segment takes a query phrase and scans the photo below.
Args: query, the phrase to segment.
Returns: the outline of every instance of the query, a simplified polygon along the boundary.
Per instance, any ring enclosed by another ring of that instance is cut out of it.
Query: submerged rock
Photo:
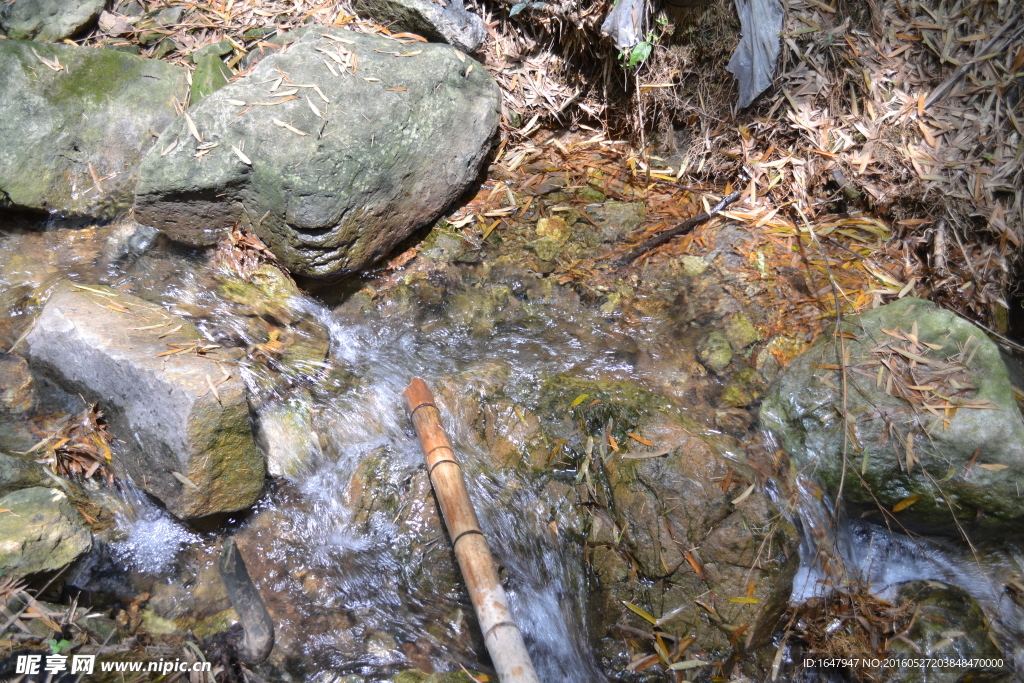
[[[179,145],[166,154],[154,148],[142,163],[136,199],[136,219],[164,231],[175,240],[198,245],[211,244],[237,220],[259,237],[292,273],[317,278],[345,275],[373,263],[416,229],[434,219],[473,182],[490,146],[498,122],[499,90],[491,77],[473,60],[462,61],[450,48],[433,45],[406,46],[386,38],[318,26],[302,33],[290,46],[261,60],[251,74],[210,94],[166,130],[164,139]],[[297,89],[293,99],[281,100],[270,91],[270,81],[279,78],[279,69],[289,74],[291,82],[319,87]],[[210,150],[198,158],[192,126]],[[250,106],[273,101],[277,106]]]
[[[848,390],[843,393],[837,339],[829,333],[789,366],[770,391],[761,408],[761,423],[776,433],[799,467],[814,463],[817,475],[833,494],[837,491],[845,466],[859,470],[860,478],[848,470],[843,494],[845,501],[874,509],[876,500],[894,511],[901,523],[917,525],[927,530],[956,532],[956,523],[993,528],[1014,523],[1024,517],[1024,499],[1018,496],[1017,483],[1024,475],[1024,426],[998,349],[978,327],[928,301],[908,297],[844,321],[844,345],[849,358]],[[898,377],[889,367],[900,369]]]
[[[6,2],[0,12],[0,26],[11,40],[33,40],[45,42],[57,42],[74,35],[96,20],[106,4],[106,0],[18,0],[14,2]]]
[[[196,327],[152,304],[109,288],[64,286],[51,297],[26,340],[27,356],[33,370],[69,392],[99,403],[111,421],[112,431],[124,445],[115,449],[114,468],[119,475],[129,474],[136,484],[162,501],[173,514],[183,519],[239,510],[253,504],[262,489],[266,467],[253,439],[244,387],[234,364],[216,348],[205,349]]]
[[[0,575],[7,577],[20,577],[39,572],[60,569],[90,550],[92,543],[92,535],[79,514],[64,494],[57,489],[37,487],[15,492],[0,498],[0,531]]]
[[[414,32],[432,40],[446,42],[465,52],[472,53],[480,49],[487,35],[486,27],[481,17],[465,9],[463,0],[452,0],[447,3],[436,3],[429,0],[354,0],[353,9],[397,30]]]
[[[901,638],[889,641],[886,657],[893,658],[899,665],[887,671],[888,677],[884,680],[903,683],[958,683],[962,681],[1010,681],[1012,675],[1009,670],[995,663],[1003,663],[1003,656],[992,640],[984,611],[974,599],[962,589],[936,581],[911,581],[895,587],[897,598],[896,604],[912,603],[915,617]],[[964,663],[964,665],[928,667],[912,666],[915,661],[920,662],[922,657],[932,658]],[[972,660],[977,662],[977,666],[965,666]]]
[[[0,141],[0,207],[77,216],[110,217],[131,207],[138,163],[156,139],[155,135],[175,118],[175,102],[184,100],[187,94],[186,70],[173,65],[109,50],[0,40]]]
[[[765,492],[749,488],[744,475],[733,475],[711,442],[692,435],[698,429],[668,420],[647,425],[644,433],[660,448],[652,454],[668,452],[666,456],[629,459],[612,453],[604,464],[611,495],[607,513],[594,515],[588,539],[603,595],[602,618],[608,626],[627,611],[621,607],[623,601],[641,604],[656,617],[665,618],[669,632],[695,634],[703,648],[727,653],[733,643],[752,651],[768,642],[788,602],[797,563],[798,536],[795,529],[779,515]],[[696,603],[710,591],[718,597],[714,613]],[[730,625],[749,624],[740,642],[731,638]],[[646,592],[637,581],[638,575],[653,583]],[[724,490],[718,483],[726,479],[736,484]]]

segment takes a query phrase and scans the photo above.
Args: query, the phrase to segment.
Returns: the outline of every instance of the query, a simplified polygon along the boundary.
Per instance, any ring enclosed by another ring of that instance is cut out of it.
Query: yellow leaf
[[[979,467],[986,470],[993,471],[997,471],[1001,470],[1008,469],[1009,466],[1002,464],[980,464]]]
[[[653,624],[657,621],[653,616],[641,608],[629,602],[623,601],[623,604],[629,609],[644,619]]]
[[[919,494],[915,494],[903,500],[894,505],[893,510],[894,513],[899,512],[911,506],[917,502],[923,497]]]
[[[570,405],[570,409],[574,408],[578,406],[589,397],[589,394],[581,394],[575,399],[573,401]]]
[[[730,602],[744,604],[757,604],[761,601],[757,598],[747,597],[741,597],[739,598],[729,598],[728,601]]]

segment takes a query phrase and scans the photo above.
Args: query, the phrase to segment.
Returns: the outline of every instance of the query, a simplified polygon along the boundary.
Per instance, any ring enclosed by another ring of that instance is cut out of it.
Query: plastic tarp
[[[634,46],[641,41],[647,17],[647,0],[616,0],[615,4],[607,16],[601,27],[601,33],[612,38],[618,49],[623,51]]]
[[[779,0],[734,0],[741,24],[741,39],[726,69],[736,77],[739,87],[739,108],[750,106],[754,99],[771,85],[774,71],[780,51],[779,35],[783,30],[784,12]]]

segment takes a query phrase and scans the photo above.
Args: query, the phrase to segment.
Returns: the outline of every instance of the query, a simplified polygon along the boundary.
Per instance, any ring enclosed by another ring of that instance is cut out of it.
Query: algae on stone
[[[81,516],[64,493],[57,489],[37,487],[20,490],[0,498],[0,509],[5,510],[0,516],[0,575],[7,577],[20,577],[39,572],[57,570],[74,561],[92,548],[92,535]]]
[[[146,151],[156,143],[156,136],[175,118],[175,105],[187,98],[186,70],[180,67],[111,50],[0,40],[0,141],[0,207],[76,216],[111,217],[128,209],[132,203],[138,165]],[[40,64],[40,58],[58,62],[65,68],[55,71]]]

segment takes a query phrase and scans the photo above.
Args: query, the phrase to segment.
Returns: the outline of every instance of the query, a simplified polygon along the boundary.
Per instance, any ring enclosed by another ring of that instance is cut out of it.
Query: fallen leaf
[[[893,507],[892,512],[899,512],[913,505],[922,498],[922,494],[915,494],[900,501],[895,505]]]
[[[569,407],[570,409],[574,408],[578,406],[589,397],[589,394],[580,394],[577,398],[573,400]]]
[[[644,445],[652,448],[655,444],[647,439],[636,434],[632,432],[627,433],[627,435],[634,440]]]
[[[647,621],[653,624],[657,621],[653,616],[643,609],[627,601],[623,601],[623,604],[629,609]]]
[[[230,146],[233,151],[244,164],[251,166],[252,162],[240,149],[233,145]]]
[[[196,139],[200,143],[204,142],[203,141],[194,122],[190,116],[186,111],[184,115],[186,122],[188,128],[190,132]]]

